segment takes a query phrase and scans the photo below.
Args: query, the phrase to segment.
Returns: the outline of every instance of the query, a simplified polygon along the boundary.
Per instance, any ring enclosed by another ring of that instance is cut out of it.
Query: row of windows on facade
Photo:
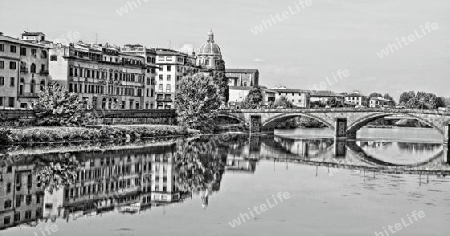
[[[21,212],[18,212],[14,213],[14,222],[20,222],[21,220]],[[24,219],[26,220],[30,220],[32,217],[32,211],[30,210],[26,211],[25,212]],[[10,216],[5,216],[3,220],[4,225],[8,225],[12,223],[11,218]],[[38,218],[42,216],[42,210],[39,206],[39,208],[36,208],[35,214],[36,218]]]
[[[69,76],[74,77],[81,77],[99,79],[119,80],[120,81],[134,82],[143,83],[144,75],[132,73],[127,73],[115,71],[116,72],[109,72],[91,69],[81,68],[75,68],[71,67],[69,70]],[[136,78],[137,76],[137,80],[136,82]],[[109,78],[108,76],[109,73]]]
[[[166,81],[171,81],[172,77],[171,75],[166,75]],[[159,75],[159,81],[163,81],[164,79],[164,75]],[[178,79],[175,81],[180,81],[181,77],[182,76],[177,76],[176,78]]]
[[[28,72],[28,70],[27,66],[25,62],[21,62],[20,67],[21,72]],[[10,61],[9,64],[9,69],[14,70],[18,69],[17,68],[17,63],[14,61]],[[36,64],[32,63],[30,67],[30,73],[37,73],[37,68]],[[0,60],[0,69],[5,69],[5,61]],[[41,67],[41,73],[47,72],[44,64],[42,64]]]
[[[159,56],[158,59],[158,61],[166,61],[170,62],[173,61],[173,57],[171,56]],[[178,62],[183,63],[184,61],[183,57],[176,57],[177,61]]]
[[[120,87],[107,86],[100,85],[88,84],[84,83],[84,91],[83,88],[83,84],[77,84],[69,83],[69,92],[80,93],[87,93],[98,94],[113,95],[132,96],[139,97],[143,96],[141,88],[135,89],[136,88]]]
[[[18,195],[16,196],[15,207],[21,207],[23,203],[24,204],[28,206],[32,204],[33,203],[32,196],[34,195]],[[12,208],[12,200],[9,199],[4,201],[4,210],[6,210],[10,208]],[[41,197],[40,195],[36,195],[36,204],[40,204],[41,202]]]
[[[8,107],[13,108],[15,105],[15,98],[13,97],[0,97],[0,107]]]
[[[23,47],[20,47],[20,55],[23,56],[27,56],[27,48]],[[13,45],[10,45],[9,52],[12,53],[17,53],[17,46]],[[35,48],[31,48],[31,56],[37,57],[37,53],[39,51]],[[48,54],[46,50],[41,50],[41,58],[46,59]],[[0,52],[4,52],[5,50],[5,46],[4,44],[0,44]]]
[[[102,58],[102,55],[88,52],[78,51],[74,51],[73,55],[80,58],[89,58],[90,60],[97,61],[120,63],[126,65],[135,65],[142,66],[144,62],[140,60],[136,60],[124,57],[120,58],[117,56],[103,56]],[[50,61],[57,61],[57,56],[51,54]]]
[[[23,95],[24,91],[24,86],[26,86],[24,78],[21,78],[20,81],[19,95]],[[32,79],[29,85],[30,89],[30,93],[35,93],[36,91],[36,81],[33,79]],[[14,87],[15,85],[15,78],[13,77],[10,78],[10,84],[9,82],[10,87]],[[43,91],[45,86],[45,82],[43,79],[40,83],[40,90]],[[4,86],[5,84],[5,79],[4,77],[0,77],[0,86]]]

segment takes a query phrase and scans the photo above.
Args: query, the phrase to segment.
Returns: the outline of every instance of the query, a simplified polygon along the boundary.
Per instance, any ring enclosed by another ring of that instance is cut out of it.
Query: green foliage
[[[256,86],[250,90],[248,95],[246,97],[242,105],[242,108],[247,109],[258,109],[261,107],[263,100],[263,92],[261,88],[262,87]]]
[[[181,80],[179,84],[179,90],[176,96],[177,121],[182,126],[188,128],[200,130],[204,132],[211,132],[216,129],[214,120],[217,118],[219,109],[221,104],[220,85],[213,77],[202,74],[197,74],[191,77],[186,77]]]
[[[294,106],[292,102],[288,100],[285,96],[282,96],[279,98],[273,103],[272,108],[294,108]]]
[[[66,88],[56,83],[48,85],[43,91],[40,91],[38,100],[32,105],[36,116],[36,124],[42,126],[71,126],[83,124],[82,118],[83,106],[83,102],[79,100],[78,95],[74,93],[69,93]]]

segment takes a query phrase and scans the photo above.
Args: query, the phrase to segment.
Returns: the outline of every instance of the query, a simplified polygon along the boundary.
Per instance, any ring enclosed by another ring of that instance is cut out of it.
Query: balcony
[[[18,97],[21,98],[37,98],[39,97],[38,93],[19,93]]]
[[[24,67],[20,68],[20,72],[23,73],[28,73],[28,68],[22,68]]]
[[[49,71],[47,70],[40,70],[39,74],[42,75],[49,75]]]

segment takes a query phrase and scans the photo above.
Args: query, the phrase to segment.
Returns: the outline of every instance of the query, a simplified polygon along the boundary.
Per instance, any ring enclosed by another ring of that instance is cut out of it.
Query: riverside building
[[[39,42],[45,41],[45,35],[42,33],[36,33],[24,32],[21,37],[27,39],[27,41],[18,39],[0,34],[0,109],[5,108],[31,108],[32,103],[38,98],[38,94],[49,83],[49,49]],[[36,38],[25,38],[31,35],[37,34]]]
[[[150,99],[144,91],[147,89],[145,81],[151,73],[147,73],[147,67],[144,57],[132,54],[124,53],[116,46],[96,44],[87,44],[80,42],[66,46],[57,43],[50,51],[50,72],[52,80],[56,81],[68,87],[68,90],[78,94],[80,99],[85,101],[88,109],[104,109],[108,110],[127,109],[142,109],[146,107],[145,103],[148,102],[150,108]]]

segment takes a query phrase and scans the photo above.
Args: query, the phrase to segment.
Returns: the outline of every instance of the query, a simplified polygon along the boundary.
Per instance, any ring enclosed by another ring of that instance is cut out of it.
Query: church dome
[[[200,47],[198,55],[221,55],[221,51],[219,46],[214,42],[214,33],[211,31],[207,33],[208,38],[207,42]]]

